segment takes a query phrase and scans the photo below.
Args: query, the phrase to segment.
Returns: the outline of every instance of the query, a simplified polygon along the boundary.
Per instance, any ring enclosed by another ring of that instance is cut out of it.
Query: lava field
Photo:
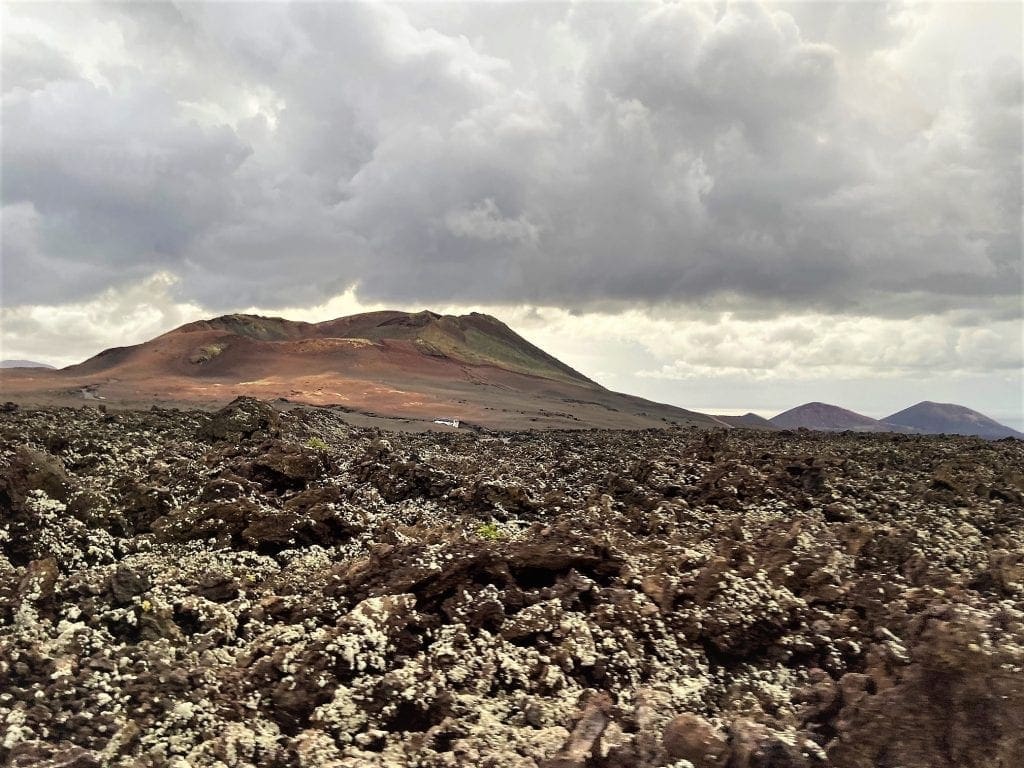
[[[349,425],[329,409],[276,410],[258,401],[241,398],[220,411],[2,408],[0,423],[0,764],[15,766],[229,767],[761,768],[1017,768],[1024,764],[1024,441],[875,434],[695,430],[388,433]]]

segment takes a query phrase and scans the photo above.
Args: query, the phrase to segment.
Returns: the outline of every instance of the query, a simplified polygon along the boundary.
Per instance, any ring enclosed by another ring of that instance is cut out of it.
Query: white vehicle
[[[460,424],[460,420],[456,418],[443,418],[439,419],[435,419],[432,423],[450,426],[456,428],[458,428]]]

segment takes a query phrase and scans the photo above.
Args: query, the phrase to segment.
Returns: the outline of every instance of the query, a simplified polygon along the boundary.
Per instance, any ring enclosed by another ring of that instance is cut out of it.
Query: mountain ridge
[[[428,423],[441,417],[498,428],[632,428],[688,425],[709,428],[794,429],[975,435],[994,439],[1024,435],[965,406],[924,401],[880,420],[820,400],[806,403],[767,419],[752,413],[736,416],[711,416],[609,390],[536,346],[494,316],[473,312],[465,315],[380,310],[315,322],[241,313],[227,314],[186,323],[139,344],[106,349],[80,363],[58,370],[46,367],[2,368],[4,395],[30,404],[65,405],[100,399],[115,407],[158,404],[218,406],[241,394],[296,404],[339,406],[351,412]]]
[[[450,357],[471,365],[495,365],[527,375],[558,378],[598,386],[595,382],[529,342],[493,316],[475,312],[459,316],[442,315],[426,310],[415,313],[385,310],[342,317],[315,323],[249,314],[230,314],[184,324],[158,337],[164,338],[193,333],[225,334],[264,342],[291,342],[340,339],[356,342],[410,341],[426,354],[439,357]],[[198,364],[206,363],[224,351],[204,357],[201,345],[193,361]],[[130,346],[105,351],[78,365],[84,365]]]
[[[923,401],[884,418],[877,419],[831,404],[814,401],[800,405],[779,414],[768,420],[775,428],[805,428],[823,431],[889,432],[908,434],[951,434],[996,439],[1004,437],[1024,438],[1024,433],[1019,432],[963,405]]]
[[[925,400],[886,417],[881,421],[916,429],[929,434],[944,434],[971,435],[994,439],[1009,437],[1024,439],[1024,434],[966,406],[950,403],[941,403]]]
[[[497,428],[653,427],[677,424],[726,429],[728,425],[710,416],[608,390],[522,337],[499,319],[484,314],[444,315],[426,310],[414,313],[388,310],[341,317],[316,323],[247,314],[230,314],[189,322],[140,344],[107,349],[82,362],[56,372],[4,373],[5,390],[43,404],[60,404],[85,398],[105,399],[110,405],[180,404],[220,405],[240,395],[312,405],[335,405],[359,413],[430,422],[438,418],[452,418]]]
[[[899,429],[893,430],[878,420],[835,405],[816,401],[794,407],[767,420],[777,428],[792,429],[801,427],[826,431],[857,431],[870,432],[903,431]]]
[[[715,418],[734,427],[752,429],[761,429],[774,431],[780,429],[769,420],[751,411],[741,415],[725,415],[715,414]]]
[[[55,366],[30,360],[20,359],[5,359],[0,361],[0,369],[19,368],[32,368],[55,369]]]

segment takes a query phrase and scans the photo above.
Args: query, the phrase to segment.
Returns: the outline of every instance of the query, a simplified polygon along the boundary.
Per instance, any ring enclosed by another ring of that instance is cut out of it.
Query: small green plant
[[[316,436],[314,436],[309,438],[306,442],[307,447],[320,453],[325,453],[329,451],[329,445],[324,440]]]
[[[476,533],[479,538],[490,541],[497,541],[505,538],[505,533],[496,523],[490,522],[477,526]]]

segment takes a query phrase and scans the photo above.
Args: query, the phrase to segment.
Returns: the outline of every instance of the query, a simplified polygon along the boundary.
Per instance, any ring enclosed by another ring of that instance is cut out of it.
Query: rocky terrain
[[[171,410],[29,409],[7,406],[0,419],[0,765],[72,768],[186,766],[594,768],[793,767],[1008,768],[1024,764],[1024,442],[884,434],[699,430],[393,433],[349,426],[327,409],[276,410],[245,398],[216,413]]]

